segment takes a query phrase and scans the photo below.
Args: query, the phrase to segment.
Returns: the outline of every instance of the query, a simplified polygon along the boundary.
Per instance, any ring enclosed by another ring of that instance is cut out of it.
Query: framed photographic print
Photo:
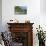
[[[27,14],[27,7],[25,6],[15,6],[14,11],[15,9],[15,14],[19,14],[17,15],[22,14]]]

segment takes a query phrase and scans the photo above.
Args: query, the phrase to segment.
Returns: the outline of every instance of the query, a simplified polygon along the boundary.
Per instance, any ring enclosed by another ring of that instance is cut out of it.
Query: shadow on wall
[[[2,31],[2,28],[1,30],[2,26],[2,0],[0,0],[0,31]]]
[[[40,0],[40,12],[46,14],[46,0]]]

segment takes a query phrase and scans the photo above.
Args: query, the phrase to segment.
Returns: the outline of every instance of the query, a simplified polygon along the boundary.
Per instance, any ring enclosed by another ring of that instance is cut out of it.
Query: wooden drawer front
[[[9,30],[9,31],[13,31],[17,32],[18,31],[23,31],[21,32],[25,31],[23,32],[28,32],[32,30],[29,28],[12,28],[10,29]]]

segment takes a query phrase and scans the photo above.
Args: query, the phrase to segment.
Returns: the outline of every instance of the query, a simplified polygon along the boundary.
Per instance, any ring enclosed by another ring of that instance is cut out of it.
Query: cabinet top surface
[[[35,24],[33,23],[7,23],[8,25],[17,24]]]

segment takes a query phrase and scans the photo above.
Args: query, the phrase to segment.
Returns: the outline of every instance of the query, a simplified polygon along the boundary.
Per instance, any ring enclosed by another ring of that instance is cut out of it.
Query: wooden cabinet
[[[22,46],[33,46],[33,30],[31,29],[33,29],[32,25],[34,24],[32,23],[6,23],[9,25],[8,29],[9,27],[9,31],[11,31],[13,40],[14,41],[18,43],[22,43]]]

